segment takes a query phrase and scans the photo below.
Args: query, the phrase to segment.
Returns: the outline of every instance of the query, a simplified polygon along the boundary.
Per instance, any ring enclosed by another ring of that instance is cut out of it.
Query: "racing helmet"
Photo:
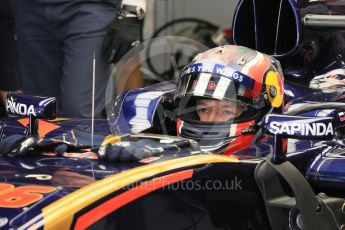
[[[255,138],[259,123],[265,115],[275,109],[280,110],[283,105],[283,76],[279,61],[272,57],[243,46],[227,45],[214,48],[199,54],[193,59],[191,63],[184,67],[179,76],[177,90],[174,99],[178,109],[177,116],[177,135],[196,140],[204,151],[229,155],[250,146]]]

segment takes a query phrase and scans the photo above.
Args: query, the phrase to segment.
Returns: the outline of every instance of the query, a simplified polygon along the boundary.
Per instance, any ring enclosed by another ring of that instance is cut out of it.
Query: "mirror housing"
[[[286,161],[286,156],[283,149],[283,138],[307,139],[316,140],[330,140],[334,138],[335,134],[333,122],[333,117],[315,117],[293,116],[273,114],[269,114],[263,121],[262,129],[264,133],[274,136],[273,155],[271,162],[275,164],[280,164]]]
[[[266,134],[275,136],[279,136],[283,138],[307,139],[320,140],[329,140],[333,139],[335,133],[334,128],[333,121],[333,117],[315,117],[295,116],[281,115],[275,114],[271,114],[265,117],[263,126],[263,130]]]
[[[27,136],[38,136],[38,119],[44,119],[48,120],[56,118],[56,97],[49,97],[35,96],[27,94],[16,92],[9,92],[7,96],[6,103],[6,109],[8,113],[12,115],[19,116],[29,117],[29,124],[27,128]]]
[[[56,115],[56,97],[49,97],[35,96],[27,94],[16,92],[9,92],[6,101],[6,109],[9,114],[17,116],[32,117],[49,120],[51,119],[55,119]]]

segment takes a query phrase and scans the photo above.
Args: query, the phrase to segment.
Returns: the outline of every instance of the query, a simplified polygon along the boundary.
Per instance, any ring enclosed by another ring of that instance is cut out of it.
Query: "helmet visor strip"
[[[259,98],[246,97],[246,93],[249,89],[236,81],[224,76],[215,75],[210,73],[195,73],[184,76],[181,80],[178,87],[176,96],[180,98],[191,96],[196,97],[204,98],[215,99],[223,101],[231,101],[241,106],[249,106],[253,107],[257,109],[261,108],[264,104],[263,100]]]

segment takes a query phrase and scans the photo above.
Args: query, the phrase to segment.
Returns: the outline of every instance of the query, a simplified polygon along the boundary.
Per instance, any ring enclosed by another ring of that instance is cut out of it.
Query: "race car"
[[[209,229],[221,227],[231,227],[237,229],[280,229],[287,226],[300,226],[312,226],[311,229],[330,229],[331,224],[336,228],[344,223],[344,200],[341,194],[345,186],[343,179],[345,162],[342,155],[343,143],[341,136],[334,138],[338,132],[343,134],[344,110],[344,91],[331,90],[327,92],[315,92],[306,97],[291,102],[284,115],[269,115],[264,122],[266,132],[271,134],[275,137],[237,153],[232,156],[225,156],[201,153],[197,146],[191,147],[187,152],[182,149],[167,150],[138,162],[117,162],[101,161],[91,150],[79,151],[73,148],[60,154],[33,148],[30,153],[23,156],[1,156],[1,174],[2,178],[0,202],[3,227],[16,229],[39,228],[55,229],[60,228],[92,229],[109,228],[132,229],[138,228],[157,229],[165,228],[178,229],[188,228]],[[40,121],[38,131],[42,136],[45,129],[55,129],[45,134],[61,144],[59,134],[67,139],[74,133],[74,139],[83,142],[81,133],[88,129],[85,125],[86,121],[71,120],[53,121]],[[138,129],[137,124],[125,123],[125,119],[131,100],[141,95],[158,94],[157,87],[131,91],[123,98],[122,111],[117,117],[120,125],[113,126],[124,133],[129,128]],[[13,135],[14,130],[18,132],[28,131],[28,126],[21,125],[26,119],[9,118],[1,131],[3,135]],[[162,136],[143,133],[122,136],[124,141],[129,138],[169,140],[178,140],[171,136]],[[280,142],[283,137],[298,138],[289,141],[286,155],[282,154]],[[102,126],[102,121],[97,121],[95,127],[96,136],[103,132],[107,133]],[[151,99],[150,103],[162,103],[162,94]],[[83,149],[91,148],[89,139]],[[287,184],[281,182],[282,178],[286,180]],[[95,145],[100,141],[94,138]],[[272,158],[265,158],[273,153]]]
[[[260,125],[261,132],[266,134],[262,141],[229,156],[204,152],[195,141],[176,136],[173,98],[177,88],[175,82],[165,82],[154,86],[129,91],[115,99],[107,120],[55,119],[55,99],[17,93],[9,93],[7,101],[8,112],[20,117],[10,117],[1,121],[0,162],[1,166],[0,201],[0,228],[7,229],[240,229],[340,229],[345,224],[344,185],[345,166],[344,155],[345,89],[338,83],[323,88],[287,82],[285,89],[286,105],[281,114],[268,114]],[[123,143],[121,147],[136,154],[117,156],[115,151],[108,151],[114,143]],[[289,9],[298,16],[299,7],[292,1],[280,1]],[[244,9],[252,1],[240,1],[237,11]]]

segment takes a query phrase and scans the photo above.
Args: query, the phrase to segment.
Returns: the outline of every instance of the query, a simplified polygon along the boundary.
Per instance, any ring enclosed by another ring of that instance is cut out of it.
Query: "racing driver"
[[[177,132],[179,136],[195,140],[199,143],[203,151],[230,154],[248,147],[256,140],[259,124],[263,117],[274,110],[280,110],[283,105],[283,76],[280,64],[275,58],[242,46],[227,45],[211,49],[196,56],[182,71],[179,78],[175,101],[178,105],[178,111]]]

